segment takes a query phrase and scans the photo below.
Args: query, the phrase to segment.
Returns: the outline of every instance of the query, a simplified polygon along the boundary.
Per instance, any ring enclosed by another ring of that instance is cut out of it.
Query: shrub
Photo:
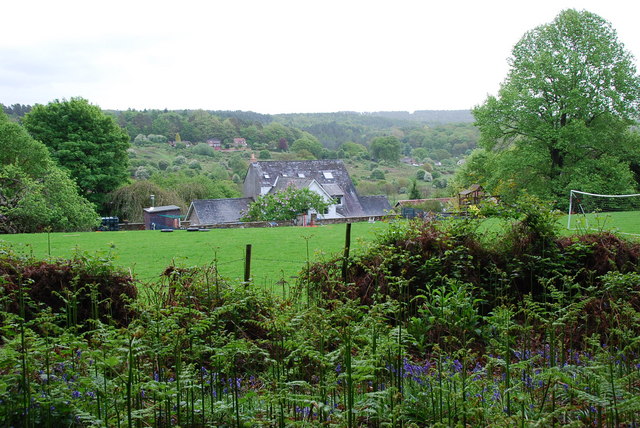
[[[385,175],[383,171],[379,169],[376,168],[371,172],[370,177],[372,179],[379,180],[383,180],[385,179]]]
[[[116,269],[109,257],[95,257],[79,254],[74,258],[69,260],[41,261],[17,256],[3,249],[0,261],[0,275],[3,279],[3,288],[8,298],[7,310],[15,314],[21,313],[19,293],[24,292],[27,298],[26,313],[27,319],[32,319],[44,308],[49,308],[55,313],[66,312],[67,326],[86,325],[92,319],[108,323],[113,321],[116,325],[127,326],[134,314],[129,305],[136,299],[137,293],[136,283],[132,277]]]
[[[211,157],[215,157],[216,156],[216,152],[214,148],[210,147],[208,144],[204,143],[198,143],[198,144],[194,146],[190,149],[192,153],[199,155]]]

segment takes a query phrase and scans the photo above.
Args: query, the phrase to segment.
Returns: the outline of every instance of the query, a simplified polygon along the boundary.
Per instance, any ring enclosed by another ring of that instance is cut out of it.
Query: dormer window
[[[334,177],[332,173],[333,172],[325,171],[322,173],[325,179],[333,179]]]

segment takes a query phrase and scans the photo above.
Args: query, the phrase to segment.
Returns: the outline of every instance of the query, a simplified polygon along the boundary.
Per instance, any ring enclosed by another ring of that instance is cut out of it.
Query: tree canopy
[[[46,105],[36,105],[24,118],[23,122],[25,127],[34,138],[44,143],[49,149],[52,156],[60,166],[67,170],[78,185],[86,198],[95,203],[103,203],[106,194],[128,181],[128,160],[129,136],[120,128],[112,117],[106,115],[99,107],[91,105],[87,100],[80,98],[71,98],[70,100],[54,101]]]
[[[387,136],[385,137],[377,137],[372,140],[370,147],[371,156],[375,159],[387,161],[393,163],[399,161],[401,152],[402,144],[398,138],[394,136]]]
[[[78,194],[78,188],[65,172],[58,168],[52,160],[46,147],[41,143],[35,140],[18,124],[10,121],[4,113],[0,112],[0,231],[7,233],[44,231],[46,227],[53,231],[89,230],[97,224],[98,216],[92,204]]]
[[[634,143],[639,138],[629,128],[639,117],[640,83],[631,54],[625,50],[610,23],[588,11],[564,10],[550,23],[538,27],[526,33],[513,49],[509,62],[510,70],[497,96],[489,96],[485,103],[472,110],[481,133],[480,144],[483,154],[475,154],[466,164],[457,178],[459,185],[468,185],[470,180],[478,182],[494,193],[504,195],[525,191],[546,198],[564,198],[570,187],[592,192],[607,193],[633,192],[635,188],[632,171],[636,167],[639,155]]]

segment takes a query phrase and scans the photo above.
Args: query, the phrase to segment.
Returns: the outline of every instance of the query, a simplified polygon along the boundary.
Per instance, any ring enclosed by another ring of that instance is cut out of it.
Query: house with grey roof
[[[238,222],[247,211],[249,204],[260,196],[280,191],[292,186],[298,189],[307,188],[320,195],[327,201],[331,202],[327,211],[323,213],[316,213],[318,219],[328,219],[358,217],[372,217],[385,215],[392,209],[385,196],[359,196],[343,162],[339,160],[306,160],[304,161],[255,161],[250,164],[243,185],[243,198],[200,200],[193,201],[188,211],[186,220],[192,225],[202,225]]]
[[[339,160],[305,160],[303,161],[259,161],[251,163],[244,181],[243,192],[245,197],[256,198],[261,195],[276,191],[284,186],[294,185],[300,188],[307,187],[311,190],[324,196],[329,196],[330,200],[336,201],[329,208],[329,213],[318,213],[318,219],[330,218],[376,216],[384,215],[392,208],[385,196],[367,197],[359,196],[343,162]]]

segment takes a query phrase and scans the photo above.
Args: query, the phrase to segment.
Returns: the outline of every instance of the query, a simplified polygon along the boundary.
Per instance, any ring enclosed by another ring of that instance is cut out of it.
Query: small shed
[[[459,205],[461,207],[472,205],[476,205],[483,201],[486,197],[483,187],[477,184],[474,184],[467,189],[462,191],[458,193]]]
[[[173,205],[163,206],[144,208],[144,216],[145,230],[180,229],[180,220],[181,216],[180,207]]]

